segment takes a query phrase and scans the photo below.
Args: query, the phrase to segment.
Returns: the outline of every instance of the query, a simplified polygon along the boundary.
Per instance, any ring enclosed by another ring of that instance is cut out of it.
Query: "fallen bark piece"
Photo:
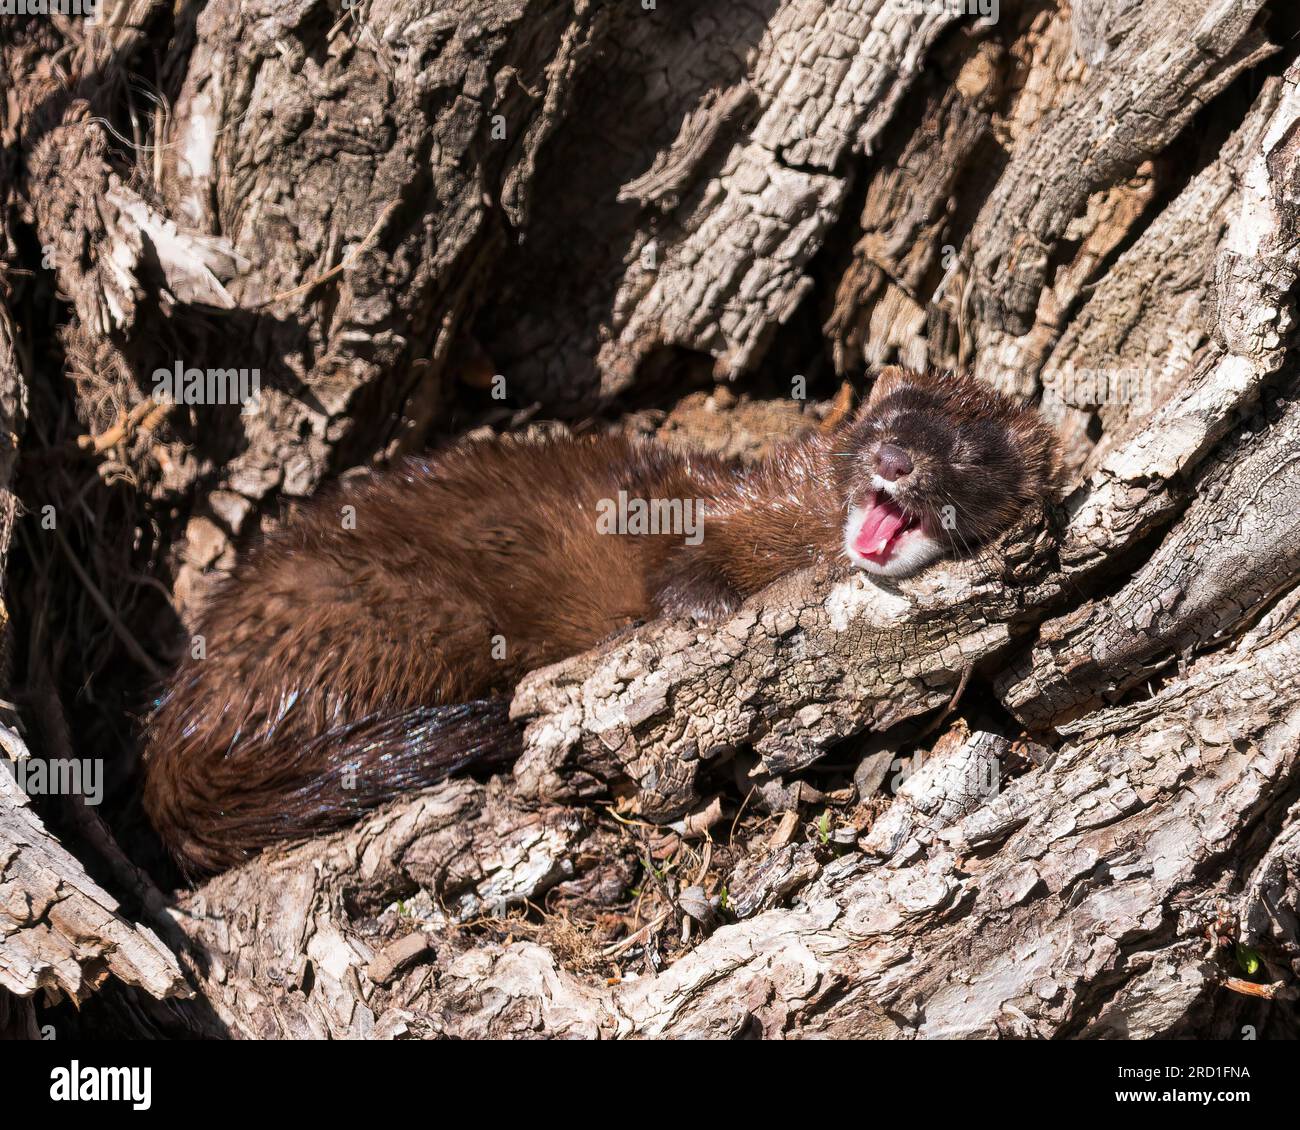
[[[739,920],[750,918],[756,913],[782,904],[791,894],[815,879],[821,870],[814,845],[806,843],[774,845],[775,850],[748,858],[737,867],[727,882],[728,900],[727,909]]]
[[[863,852],[886,858],[910,858],[939,834],[998,792],[1000,780],[1000,760],[1007,754],[1011,743],[999,735],[982,732],[967,735],[956,729],[940,740],[919,766],[912,769],[896,793],[895,801],[859,842]]]
[[[386,947],[374,957],[367,968],[367,975],[377,985],[388,985],[397,973],[401,972],[429,951],[431,944],[430,939],[422,933],[416,932],[407,935]]]
[[[191,996],[176,957],[149,927],[126,920],[117,902],[88,876],[82,865],[45,830],[21,788],[7,759],[0,759],[0,988],[25,998],[42,989],[82,1002],[111,975],[158,998]]]

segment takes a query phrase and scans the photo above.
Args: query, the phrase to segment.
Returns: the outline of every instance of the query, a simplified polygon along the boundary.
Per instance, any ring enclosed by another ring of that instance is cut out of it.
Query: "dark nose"
[[[881,445],[876,455],[876,461],[877,473],[887,481],[893,482],[911,473],[913,469],[913,463],[907,452],[898,446],[886,443]]]

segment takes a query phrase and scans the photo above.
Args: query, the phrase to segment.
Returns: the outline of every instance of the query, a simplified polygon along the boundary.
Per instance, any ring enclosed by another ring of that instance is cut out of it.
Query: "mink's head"
[[[837,467],[848,510],[844,534],[845,555],[858,567],[881,576],[908,576],[941,557],[963,556],[1007,528],[1029,504],[1046,496],[1055,484],[1055,440],[1049,427],[1033,409],[1019,404],[972,377],[947,373],[921,374],[887,368],[877,380],[868,401],[842,435]]]

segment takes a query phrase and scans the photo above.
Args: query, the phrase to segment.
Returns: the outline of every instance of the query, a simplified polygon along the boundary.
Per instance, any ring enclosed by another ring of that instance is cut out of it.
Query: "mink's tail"
[[[329,729],[304,740],[294,740],[274,727],[239,735],[220,749],[194,733],[151,734],[146,756],[145,807],[154,826],[187,876],[222,870],[243,861],[271,843],[305,837],[341,826],[403,792],[436,783],[471,765],[504,765],[513,762],[521,750],[521,727],[509,720],[507,698],[494,698],[447,706],[422,707],[370,715]]]

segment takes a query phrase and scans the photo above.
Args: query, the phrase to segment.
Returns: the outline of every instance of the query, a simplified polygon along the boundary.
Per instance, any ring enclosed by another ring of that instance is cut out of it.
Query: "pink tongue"
[[[907,523],[908,517],[897,505],[882,497],[866,515],[852,547],[859,553],[868,557],[877,556],[887,551],[892,540]]]

